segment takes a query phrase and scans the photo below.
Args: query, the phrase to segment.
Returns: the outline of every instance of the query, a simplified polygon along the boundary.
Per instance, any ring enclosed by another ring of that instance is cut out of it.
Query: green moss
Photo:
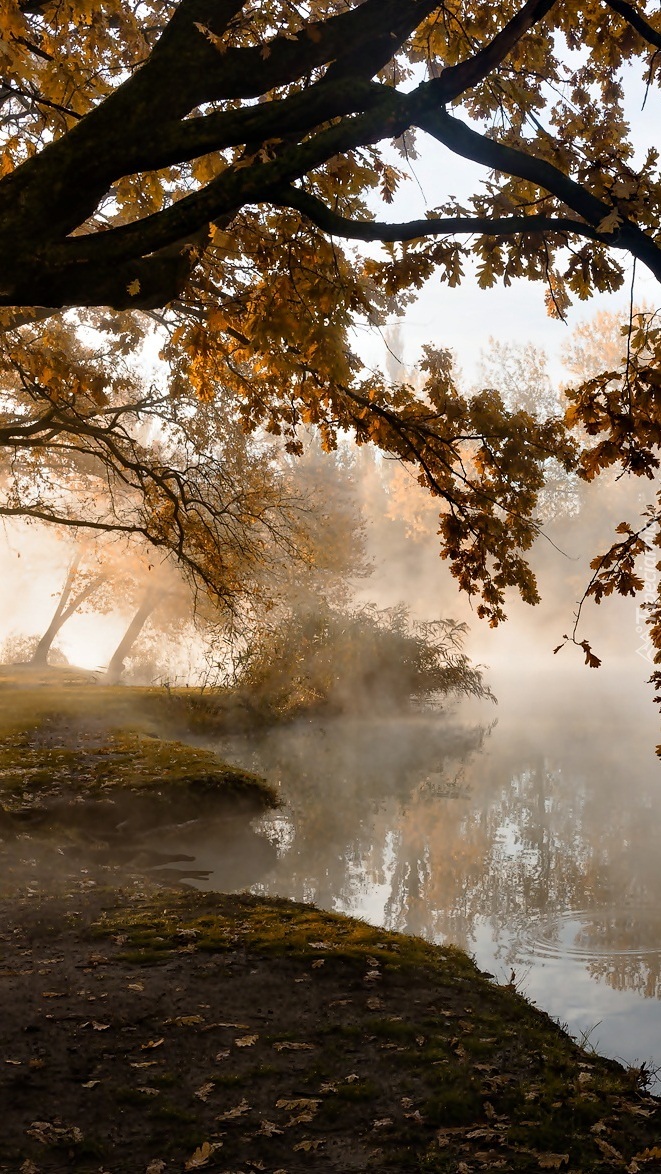
[[[166,1103],[161,1103],[150,1107],[150,1117],[168,1124],[195,1125],[197,1119],[195,1115],[187,1111],[183,1110],[177,1105]],[[143,1098],[142,1103],[149,1098]]]
[[[214,1085],[219,1087],[234,1088],[238,1088],[247,1085],[249,1079],[247,1074],[243,1075],[235,1073],[222,1073],[213,1076],[211,1079]]]
[[[363,1080],[348,1084],[338,1085],[335,1097],[339,1100],[351,1102],[370,1101],[374,1100],[378,1096],[379,1090],[378,1086],[371,1080]]]
[[[82,797],[97,805],[122,792],[133,799],[134,804],[151,805],[144,818],[154,818],[156,800],[162,820],[174,808],[183,816],[202,801],[211,812],[238,806],[252,812],[277,805],[276,795],[263,779],[220,761],[212,751],[166,737],[169,696],[165,690],[115,689],[73,679],[67,688],[34,682],[34,676],[19,673],[19,685],[0,668],[0,817],[4,831],[40,812],[40,827],[60,824],[68,827],[86,815],[80,807],[72,813],[69,805]]]

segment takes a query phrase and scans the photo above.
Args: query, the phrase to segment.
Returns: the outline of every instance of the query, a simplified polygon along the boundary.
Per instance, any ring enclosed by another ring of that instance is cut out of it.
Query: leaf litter
[[[650,1173],[661,1159],[659,1102],[616,1063],[587,1054],[513,990],[491,985],[464,955],[398,936],[384,941],[384,931],[306,907],[248,897],[160,893],[137,898],[96,920],[91,914],[104,898],[77,894],[76,910],[87,909],[87,921],[73,925],[64,902],[53,989],[76,991],[65,975],[89,958],[91,932],[103,941],[108,1020],[80,1021],[73,994],[56,1001],[62,1015],[41,1018],[40,1036],[25,1031],[42,999],[38,974],[3,978],[13,1011],[5,1052],[15,1063],[0,1066],[2,1104],[13,1104],[12,1082],[29,1069],[31,1084],[21,1086],[32,1112],[23,1118],[4,1114],[11,1169],[65,1171],[161,1174],[170,1170],[279,1170],[299,1174],[339,1153],[351,1155],[345,1166],[387,1171],[405,1169],[413,1161],[429,1171],[535,1170]],[[127,982],[126,957],[137,938],[157,955],[153,963],[136,961],[136,981]],[[333,951],[311,983],[293,984],[310,969],[318,943]],[[365,999],[364,977],[375,973],[387,1014]],[[26,915],[21,929],[8,937],[18,954],[35,930]],[[189,918],[192,953],[181,954],[181,928]],[[71,1078],[76,1055],[80,1074]]]

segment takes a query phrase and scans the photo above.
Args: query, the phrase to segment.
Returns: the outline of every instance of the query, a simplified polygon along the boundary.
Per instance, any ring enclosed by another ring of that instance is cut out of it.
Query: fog
[[[344,575],[341,595],[354,606],[369,601],[381,609],[404,603],[415,620],[450,618],[469,624],[465,646],[499,703],[448,698],[404,712],[375,704],[359,706],[348,679],[344,714],[313,714],[240,736],[206,740],[224,756],[267,777],[279,790],[283,807],[251,828],[210,824],[202,818],[138,828],[127,847],[121,833],[63,860],[56,848],[38,859],[21,848],[10,861],[13,876],[43,888],[57,872],[70,878],[152,878],[220,889],[248,889],[309,901],[438,942],[458,943],[501,982],[511,981],[589,1043],[630,1063],[661,1064],[661,875],[658,846],[661,829],[657,715],[647,679],[653,668],[639,600],[617,598],[583,606],[577,639],[587,639],[603,665],[589,669],[580,648],[566,642],[590,574],[590,560],[609,547],[620,520],[635,521],[646,502],[646,485],[610,479],[576,491],[563,486],[541,503],[542,533],[531,555],[543,601],[533,609],[510,596],[507,623],[494,631],[478,621],[438,554],[435,506],[406,472],[364,450],[348,456],[354,505],[364,520],[366,576]],[[41,528],[16,526],[7,531],[0,587],[4,635],[38,635],[48,622],[72,552],[69,545]],[[133,608],[119,595],[104,612],[75,615],[62,631],[58,648],[71,662],[94,670],[106,664]],[[202,646],[181,633],[189,614],[182,608],[173,636],[155,619],[148,639],[164,661],[169,647],[171,680],[193,681]],[[642,562],[638,569],[648,591],[656,590],[656,571]],[[347,468],[334,469],[324,487],[332,494]]]
[[[520,663],[514,673],[501,668],[496,677],[500,700],[497,723],[486,703],[457,706],[454,712],[378,721],[344,719],[301,723],[255,737],[223,740],[218,747],[225,755],[266,774],[281,792],[285,808],[259,826],[277,847],[277,863],[255,889],[358,915],[387,927],[462,946],[502,983],[510,980],[578,1035],[591,1032],[591,1044],[630,1063],[661,1061],[661,1034],[657,1001],[661,994],[661,876],[657,861],[661,814],[654,714],[646,702],[640,674],[600,670],[588,684],[578,669],[544,674],[530,663]],[[211,838],[195,844],[197,865],[209,870],[211,887],[219,858]]]

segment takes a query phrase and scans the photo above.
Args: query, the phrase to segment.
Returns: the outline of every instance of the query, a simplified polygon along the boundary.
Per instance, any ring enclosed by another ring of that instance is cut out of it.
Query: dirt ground
[[[641,1089],[636,1075],[583,1050],[513,990],[492,985],[464,955],[304,906],[249,897],[160,891],[140,882],[120,892],[97,890],[57,896],[17,896],[0,907],[0,1103],[3,1107],[0,1170],[29,1174],[77,1170],[99,1174],[157,1174],[202,1169],[230,1174],[381,1170],[454,1172],[543,1170],[652,1172],[661,1170],[661,1105]]]
[[[273,846],[253,829],[249,817],[277,802],[266,783],[189,744],[171,740],[174,703],[178,721],[191,712],[191,699],[157,691],[110,690],[72,673],[0,668],[0,1170],[18,1174],[77,1171],[87,1174],[170,1174],[201,1169],[223,1174],[378,1171],[463,1174],[481,1171],[561,1170],[572,1173],[661,1171],[661,1102],[645,1093],[644,1075],[580,1049],[557,1025],[508,987],[495,986],[463,954],[301,905],[185,888],[200,876],[191,857],[168,847],[168,826],[211,820],[233,877],[244,860],[246,888],[268,867]],[[217,701],[198,697],[195,721],[217,720]]]

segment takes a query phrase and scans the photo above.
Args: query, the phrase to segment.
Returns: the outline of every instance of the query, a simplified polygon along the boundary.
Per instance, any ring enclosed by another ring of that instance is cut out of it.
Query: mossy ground
[[[18,843],[32,873],[13,874],[6,855],[0,880],[0,1079],[0,1170],[25,1173],[77,1171],[99,1174],[157,1174],[197,1169],[236,1174],[371,1170],[465,1174],[490,1170],[661,1171],[661,1113],[658,1101],[643,1092],[635,1073],[582,1050],[549,1019],[510,989],[494,986],[462,954],[304,906],[243,896],[159,890],[132,856],[127,872],[92,876],[87,866],[47,874],[45,882],[25,880],[42,869],[46,843],[59,855],[62,837],[75,835],[77,810],[96,813],[85,844],[127,840],[126,823],[117,825],[119,796],[130,797],[136,831],[194,807],[199,812],[240,797],[256,810],[275,800],[259,780],[227,768],[204,751],[165,739],[168,696],[161,692],[105,689],[66,671],[42,680],[0,670],[0,797],[4,846]]]
[[[172,699],[166,690],[113,688],[89,682],[90,675],[67,669],[30,670],[27,666],[0,667],[0,829],[5,834],[28,827],[71,829],[82,821],[99,820],[107,826],[108,799],[115,803],[117,822],[123,822],[129,806],[133,822],[142,825],[158,819],[182,818],[203,803],[208,810],[238,809],[255,812],[276,803],[275,794],[262,779],[221,762],[214,753],[167,736],[172,720]]]
[[[0,939],[4,1047],[0,1096],[4,1107],[0,1170],[105,1172],[115,1174],[202,1169],[225,1173],[375,1170],[447,1174],[494,1170],[655,1171],[661,1169],[659,1102],[640,1091],[634,1074],[581,1049],[548,1018],[512,990],[491,984],[463,954],[304,906],[241,895],[137,893],[133,891],[22,902],[17,928],[3,924]]]

